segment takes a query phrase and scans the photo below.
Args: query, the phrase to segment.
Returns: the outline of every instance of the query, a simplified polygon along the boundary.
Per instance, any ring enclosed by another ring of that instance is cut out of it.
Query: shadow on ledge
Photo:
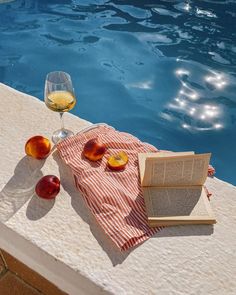
[[[185,225],[171,226],[163,228],[162,230],[156,233],[153,237],[154,238],[168,237],[187,236],[198,236],[209,235],[213,234],[214,230],[214,229],[213,225],[203,225],[198,224],[200,225]]]
[[[134,248],[129,251],[123,252],[120,251],[105,233],[97,222],[95,218],[89,210],[85,202],[81,196],[75,185],[73,175],[70,169],[61,159],[57,151],[53,152],[53,159],[57,162],[59,169],[61,184],[65,191],[70,195],[71,199],[71,204],[74,209],[79,216],[88,224],[93,235],[96,239],[102,248],[107,254],[113,265],[114,266],[123,262]]]
[[[29,201],[26,212],[26,216],[31,220],[36,220],[40,219],[46,215],[52,208],[54,206],[55,200],[56,199],[47,200],[40,198],[35,194],[34,194],[30,201]]]
[[[186,225],[168,226],[162,227],[163,229],[159,231],[154,235],[151,237],[155,237],[188,236],[194,236],[209,235],[213,234],[214,228],[212,224],[190,224]],[[183,195],[183,201],[185,201],[188,206],[181,208],[181,212],[179,206],[176,210],[176,208],[173,208],[172,213],[171,215],[176,216],[182,216],[186,215],[188,216],[192,211],[198,202],[201,195],[202,188],[198,188],[200,189],[197,189],[194,195],[193,195],[190,200],[189,196],[185,196],[185,200]],[[136,211],[132,210],[128,213],[130,214],[125,217],[127,224],[133,226],[132,220],[135,218]],[[143,199],[142,195],[138,195],[135,201],[135,202],[142,203],[141,197]],[[142,229],[142,224],[137,224],[136,227],[140,229]],[[163,208],[168,210],[170,210],[166,207]],[[169,199],[171,199],[171,195],[169,195]],[[182,213],[180,215],[179,212],[180,212]],[[175,195],[172,196],[175,197]]]
[[[37,160],[27,156],[25,156],[19,161],[14,170],[14,174],[8,182],[4,187],[0,193],[0,221],[5,222],[15,214],[34,194],[34,189],[37,182],[43,175],[41,168],[43,167],[45,160]]]

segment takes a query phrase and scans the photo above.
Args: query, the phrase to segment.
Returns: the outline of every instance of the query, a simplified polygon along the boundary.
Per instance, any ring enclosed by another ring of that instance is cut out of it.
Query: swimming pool
[[[77,97],[77,104],[72,113],[93,122],[105,122],[121,130],[129,132],[161,149],[166,149],[178,151],[191,150],[198,152],[212,152],[212,162],[217,172],[216,176],[236,185],[235,167],[236,163],[236,34],[236,1],[139,1],[130,0],[124,1],[79,0],[71,1],[49,0],[45,1],[27,0],[18,0],[0,5],[0,81],[17,89],[36,96],[43,100],[44,79],[47,73],[54,70],[61,70],[71,73]]]

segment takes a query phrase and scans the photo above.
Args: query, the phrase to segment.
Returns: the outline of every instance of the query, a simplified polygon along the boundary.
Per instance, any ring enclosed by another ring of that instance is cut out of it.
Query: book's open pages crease
[[[212,224],[216,222],[214,215],[212,211],[203,185],[206,180],[208,167],[211,154],[202,154],[196,155],[192,152],[173,153],[165,152],[156,153],[138,154],[139,160],[140,177],[148,218],[149,226],[156,226],[180,224],[203,223]]]

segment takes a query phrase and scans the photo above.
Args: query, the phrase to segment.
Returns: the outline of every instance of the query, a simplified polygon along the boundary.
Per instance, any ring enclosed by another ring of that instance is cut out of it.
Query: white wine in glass
[[[64,112],[70,111],[75,105],[76,101],[71,79],[70,75],[64,72],[59,71],[55,71],[48,74],[46,78],[45,85],[45,94],[44,92],[45,103],[48,108],[52,110],[60,113],[61,121],[61,128],[53,133],[52,140],[55,144],[67,137],[73,135],[73,132],[69,130],[64,128],[63,117]]]

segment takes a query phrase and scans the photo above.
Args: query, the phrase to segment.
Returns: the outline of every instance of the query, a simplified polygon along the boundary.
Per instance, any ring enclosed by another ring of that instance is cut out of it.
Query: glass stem
[[[61,130],[64,130],[64,117],[63,116],[64,112],[60,112],[61,126]]]

